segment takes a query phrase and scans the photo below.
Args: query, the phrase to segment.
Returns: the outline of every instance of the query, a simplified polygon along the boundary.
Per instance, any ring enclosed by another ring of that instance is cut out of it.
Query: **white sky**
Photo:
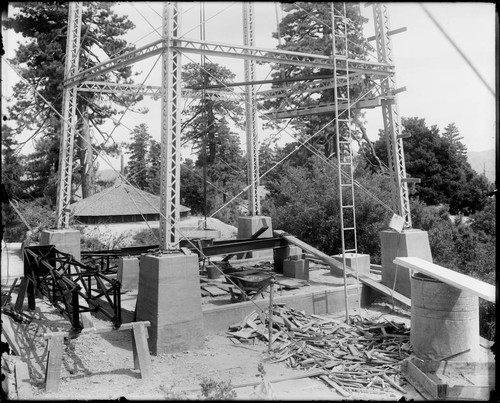
[[[406,87],[408,91],[398,94],[399,116],[424,118],[428,127],[435,124],[442,131],[448,124],[454,122],[463,137],[462,141],[470,151],[481,151],[495,148],[495,98],[424,12],[418,3],[388,3],[391,29],[407,27],[406,32],[392,36],[394,58],[398,87]],[[495,89],[495,5],[491,3],[476,3],[425,3],[426,7],[484,78],[491,88]],[[241,2],[207,2],[205,6],[206,30],[206,40],[230,44],[243,44]],[[144,2],[134,3],[122,2],[117,4],[116,11],[128,15],[137,28],[126,37],[138,47],[147,45],[160,38],[162,2]],[[255,2],[255,39],[257,47],[274,49],[278,42],[270,36],[276,29],[276,10],[273,2]],[[160,101],[148,101],[142,103],[151,110],[146,116],[128,112],[121,121],[130,129],[141,123],[147,124],[154,138],[160,139]],[[182,3],[181,31],[187,38],[199,39],[199,2]],[[149,73],[146,85],[161,85],[160,61],[156,56],[135,64],[134,70],[142,70],[143,74],[134,78],[136,83],[141,83]],[[373,140],[378,139],[378,130],[383,127],[381,109],[377,108],[366,112],[368,135]],[[211,61],[224,65],[237,74],[236,81],[243,81],[243,59],[209,57]],[[11,92],[9,86],[15,73],[2,62],[2,93],[7,97]],[[371,19],[365,26],[365,36],[373,35],[372,7],[365,7],[363,2],[360,8],[363,15]],[[4,34],[8,58],[12,57],[17,41],[12,34]],[[113,135],[117,141],[128,141],[130,137],[127,128],[116,128]],[[257,80],[265,79],[269,71],[268,65],[257,66]],[[200,55],[186,54],[182,56],[183,63],[200,60]],[[259,130],[260,138],[270,134]],[[101,170],[109,167],[101,162]],[[292,139],[284,135],[283,142]],[[243,149],[246,144],[242,136]]]

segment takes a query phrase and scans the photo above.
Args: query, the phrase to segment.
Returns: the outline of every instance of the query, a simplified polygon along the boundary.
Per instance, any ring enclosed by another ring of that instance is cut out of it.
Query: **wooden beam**
[[[359,278],[362,283],[376,290],[389,297],[391,297],[408,307],[411,307],[411,299],[397,292],[392,290],[388,287],[373,279],[363,275],[359,275]]]
[[[495,303],[496,299],[496,287],[487,283],[463,274],[454,271],[432,263],[417,257],[396,257],[393,262],[393,263],[424,274],[465,291],[469,292],[487,301]]]
[[[318,258],[323,261],[335,270],[340,270],[341,274],[344,271],[343,264],[326,254],[308,244],[289,234],[281,230],[276,230],[272,232],[276,236],[285,239],[290,243],[297,246],[307,253],[311,253]],[[354,270],[348,266],[346,266],[348,270],[348,274],[356,274]]]

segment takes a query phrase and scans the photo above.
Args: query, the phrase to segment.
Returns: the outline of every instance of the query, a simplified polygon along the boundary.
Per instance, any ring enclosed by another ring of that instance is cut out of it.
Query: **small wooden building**
[[[71,205],[72,213],[77,221],[83,224],[99,224],[128,223],[150,221],[159,221],[160,197],[134,187],[125,183],[121,179],[117,179],[115,183],[110,187],[85,199],[83,199]],[[185,218],[189,216],[190,208],[184,206],[180,206],[180,219]]]

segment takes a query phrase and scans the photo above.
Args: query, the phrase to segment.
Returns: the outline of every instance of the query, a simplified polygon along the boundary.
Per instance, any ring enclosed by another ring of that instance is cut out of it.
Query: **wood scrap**
[[[396,323],[392,321],[380,322],[371,321],[357,316],[351,317],[351,324],[349,325],[340,321],[315,315],[307,315],[303,312],[284,306],[273,306],[273,344],[271,360],[277,362],[285,362],[288,366],[306,370],[323,369],[327,378],[347,394],[356,391],[377,391],[393,388],[399,392],[404,390],[395,379],[399,379],[400,363],[411,355],[410,336],[409,329],[402,323]],[[230,337],[234,337],[241,342],[248,342],[253,339],[268,342],[269,335],[266,327],[268,314],[267,310],[245,318],[237,328],[234,324],[226,334]],[[334,367],[337,371],[330,371]],[[331,383],[330,385],[340,393]]]

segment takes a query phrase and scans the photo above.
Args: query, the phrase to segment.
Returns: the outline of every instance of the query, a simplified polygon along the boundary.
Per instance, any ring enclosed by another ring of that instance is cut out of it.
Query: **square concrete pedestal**
[[[286,277],[301,279],[309,281],[309,261],[306,259],[288,259],[283,261],[283,275]]]
[[[151,352],[154,355],[200,349],[204,347],[203,316],[201,306],[201,298],[199,277],[198,256],[177,253],[158,255],[143,255],[140,260],[139,285],[136,306],[136,321],[150,321],[148,344]]]
[[[131,256],[127,256],[123,257],[120,257],[118,261],[117,276],[117,280],[120,282],[122,291],[125,290],[137,290],[139,285],[139,275],[140,269],[139,265],[140,259],[139,257]]]
[[[80,243],[81,235],[79,231],[74,229],[49,229],[45,230],[42,230],[40,234],[40,245],[54,245],[56,249],[61,252],[71,254],[75,260],[80,261],[81,257],[81,247]]]
[[[258,238],[273,238],[273,232],[272,228],[271,217],[265,216],[244,216],[238,218],[238,232],[237,239],[249,238],[265,225],[265,226],[269,227],[263,233],[258,236]],[[273,250],[271,249],[265,250],[258,250],[246,253],[244,258],[257,258],[259,257],[272,259],[273,255]],[[238,258],[242,258],[242,255],[238,255]]]
[[[346,265],[351,268],[355,271],[357,270],[359,274],[370,274],[370,257],[368,254],[364,254],[346,253],[345,255],[346,261]],[[332,257],[341,263],[343,263],[343,254],[333,255]],[[335,272],[331,268],[332,274],[338,274]]]
[[[294,245],[289,246],[281,247],[273,249],[274,271],[278,273],[283,273],[283,265],[285,260],[290,258],[301,257],[303,253],[301,248]]]
[[[407,297],[411,297],[411,287],[410,274],[408,269],[394,264],[393,261],[396,257],[419,257],[432,263],[432,256],[427,232],[416,229],[411,229],[400,232],[387,230],[380,233],[381,243],[382,277],[381,283],[392,289],[396,278],[395,290]]]

